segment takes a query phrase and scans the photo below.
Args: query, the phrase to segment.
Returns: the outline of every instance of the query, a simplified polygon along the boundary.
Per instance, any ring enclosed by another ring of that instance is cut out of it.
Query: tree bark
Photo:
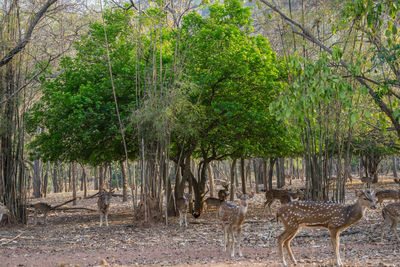
[[[393,166],[392,165],[393,171],[393,175],[396,179],[398,177],[397,174],[397,160],[395,156],[393,154],[392,158]]]
[[[235,186],[235,177],[236,161],[238,159],[233,159],[231,166],[230,174],[231,178],[230,196],[230,201],[232,201],[234,200]]]
[[[124,165],[124,163],[122,160],[120,163],[121,170],[122,182],[123,198],[123,202],[126,202],[127,200],[127,180],[126,173]]]
[[[37,158],[34,162],[33,167],[34,165],[33,172],[33,194],[34,198],[40,198],[41,196],[41,173],[40,162]]]
[[[242,185],[242,192],[243,194],[247,194],[246,181],[245,163],[244,158],[243,157],[242,159],[241,157],[240,162],[241,177]]]
[[[76,199],[75,199],[77,195],[76,189],[77,181],[76,167],[75,163],[71,163],[72,167],[71,165],[72,171],[72,191],[74,200],[72,205],[75,206],[76,206],[77,202],[76,204]]]

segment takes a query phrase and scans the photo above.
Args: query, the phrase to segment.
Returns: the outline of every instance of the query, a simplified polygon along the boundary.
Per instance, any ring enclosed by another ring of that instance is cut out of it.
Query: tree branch
[[[42,18],[47,11],[49,7],[57,1],[58,0],[48,0],[41,9],[37,12],[32,20],[26,33],[23,39],[19,42],[15,48],[14,48],[0,60],[0,67],[4,66],[5,65],[17,54],[25,47],[30,40],[33,31],[36,26],[41,18]]]
[[[281,16],[287,24],[291,27],[293,32],[307,39],[320,47],[325,51],[332,55],[332,50],[326,46],[301,24],[285,15],[280,9],[276,2],[274,1],[274,5],[270,3],[265,0],[259,0],[263,3]],[[362,78],[356,76],[355,78],[361,85],[365,86],[368,90],[370,95],[371,95],[375,102],[380,108],[389,118],[393,124],[397,133],[400,137],[400,124],[398,120],[393,116],[393,111],[383,102],[381,98],[378,97],[372,87]],[[350,72],[348,65],[344,60],[340,59],[340,63],[346,70]]]

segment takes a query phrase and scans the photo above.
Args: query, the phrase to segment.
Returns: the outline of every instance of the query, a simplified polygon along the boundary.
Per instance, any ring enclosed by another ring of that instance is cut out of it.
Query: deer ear
[[[242,195],[240,192],[236,192],[237,199],[238,197],[240,199]]]
[[[361,190],[355,189],[355,195],[358,197],[362,195],[363,191]]]

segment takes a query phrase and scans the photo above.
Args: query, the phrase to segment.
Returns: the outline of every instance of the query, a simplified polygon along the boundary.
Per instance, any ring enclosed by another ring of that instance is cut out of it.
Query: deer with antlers
[[[247,213],[248,207],[247,200],[254,196],[254,191],[249,195],[237,192],[237,196],[240,200],[240,205],[238,206],[232,203],[228,202],[223,202],[219,209],[219,217],[221,221],[224,234],[224,252],[229,247],[231,251],[231,257],[233,258],[235,254],[234,252],[235,234],[236,232],[236,240],[237,244],[238,254],[241,258],[242,254],[240,249],[241,237],[242,225],[244,222]]]
[[[100,225],[98,226],[102,227],[103,221],[103,216],[105,219],[105,224],[107,228],[109,226],[108,221],[108,217],[111,200],[111,199],[113,195],[113,190],[108,191],[104,190],[105,191],[101,191],[98,195],[98,200],[97,205],[98,203],[98,208],[100,216]]]
[[[356,190],[355,192],[357,199],[355,203],[351,205],[346,205],[334,202],[295,201],[282,206],[277,213],[277,219],[281,221],[285,228],[284,232],[278,237],[279,250],[283,265],[287,266],[283,253],[283,246],[285,246],[288,253],[295,266],[297,263],[292,252],[290,245],[291,240],[293,239],[302,227],[317,229],[328,229],[330,233],[331,241],[336,257],[336,262],[338,266],[342,266],[339,250],[340,237],[340,233],[361,219],[366,208],[376,208],[374,198],[369,190]]]
[[[384,227],[390,223],[391,223],[391,226],[390,231],[393,231],[399,243],[400,239],[396,229],[398,223],[400,219],[400,202],[397,202],[389,204],[382,209],[382,214],[384,221],[382,227],[381,242],[383,242],[384,232]]]

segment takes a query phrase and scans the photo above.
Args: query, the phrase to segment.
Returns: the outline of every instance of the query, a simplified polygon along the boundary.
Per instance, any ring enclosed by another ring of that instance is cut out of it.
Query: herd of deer
[[[353,204],[347,205],[335,202],[328,202],[304,201],[304,191],[300,190],[295,191],[280,189],[265,191],[266,200],[264,207],[268,206],[271,215],[271,206],[274,200],[279,200],[282,204],[276,214],[276,220],[282,222],[285,230],[278,237],[279,251],[283,266],[287,266],[284,255],[283,248],[284,246],[295,266],[297,262],[294,257],[290,246],[290,242],[302,228],[323,229],[329,230],[331,241],[334,250],[337,265],[342,266],[339,250],[340,233],[361,219],[366,208],[376,209],[375,203],[381,204],[385,200],[400,200],[400,188],[396,190],[391,189],[378,191],[374,195],[369,189],[361,190],[355,190],[356,200]],[[247,200],[253,197],[255,193],[243,194],[237,191],[237,196],[240,201],[239,206],[227,201],[228,189],[225,183],[224,188],[218,192],[218,198],[209,197],[202,202],[209,207],[214,205],[218,210],[218,215],[224,234],[224,250],[229,249],[231,257],[235,257],[235,242],[238,255],[242,256],[240,248],[242,227],[248,208]],[[390,230],[394,232],[399,242],[400,242],[396,227],[400,218],[400,202],[395,202],[385,206],[382,210],[383,221],[381,239],[383,243],[384,229],[387,225],[391,224]],[[103,225],[103,216],[108,227],[108,214],[113,191],[103,191],[98,194],[98,208],[100,216],[100,227]],[[191,194],[184,193],[183,197],[176,200],[176,207],[179,213],[181,227],[183,222],[187,226],[186,214],[191,200]],[[70,200],[54,207],[44,203],[34,204],[35,212],[44,211],[45,217],[47,213],[74,200]],[[0,202],[0,220],[6,209]]]
[[[385,200],[400,200],[400,188],[397,190],[384,190],[378,191],[374,195],[369,189],[363,190],[355,190],[356,200],[353,204],[347,205],[335,202],[330,202],[304,201],[305,193],[302,189],[294,191],[281,189],[276,189],[265,191],[266,200],[264,207],[268,206],[270,214],[272,214],[270,207],[274,200],[279,200],[282,205],[276,213],[276,219],[281,221],[285,229],[278,237],[279,252],[283,265],[287,266],[283,250],[284,246],[295,266],[297,263],[290,246],[291,241],[302,228],[321,229],[329,229],[331,241],[334,251],[337,265],[342,266],[339,250],[339,234],[361,219],[366,208],[376,209],[375,200],[380,204]],[[249,195],[237,192],[237,196],[240,201],[239,206],[226,201],[227,190],[220,190],[218,200],[208,198],[205,203],[214,205],[219,207],[218,212],[218,216],[221,223],[224,235],[224,239],[223,243],[225,252],[229,247],[231,257],[235,257],[235,242],[237,249],[238,256],[243,256],[240,249],[242,226],[245,219],[248,207],[247,200],[253,197],[253,192]],[[391,224],[391,229],[395,234],[399,242],[400,242],[396,227],[400,218],[400,201],[386,205],[382,210],[383,221],[381,239],[383,243],[384,229],[388,224]],[[191,194],[186,194],[183,198],[178,200],[180,217],[186,214],[190,202]],[[180,225],[182,225],[182,218],[180,218]],[[187,226],[185,215],[185,226]]]

